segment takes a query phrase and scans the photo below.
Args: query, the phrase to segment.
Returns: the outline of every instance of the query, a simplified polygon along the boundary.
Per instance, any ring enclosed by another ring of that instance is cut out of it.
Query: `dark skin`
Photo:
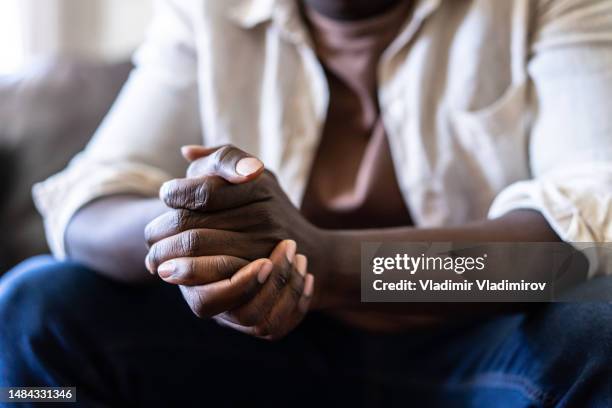
[[[444,316],[461,314],[469,315],[481,309],[469,303],[455,305],[435,304],[364,304],[360,302],[360,246],[362,241],[477,241],[534,242],[559,241],[540,213],[532,211],[517,211],[495,220],[487,220],[453,228],[425,229],[406,227],[375,230],[330,231],[318,229],[306,221],[288,199],[272,174],[261,169],[246,177],[236,175],[237,161],[250,156],[231,145],[218,150],[188,147],[185,156],[193,161],[186,178],[169,181],[162,187],[160,195],[165,204],[152,204],[157,200],[123,196],[111,197],[92,203],[77,214],[69,227],[68,247],[75,259],[73,245],[76,228],[90,228],[88,222],[106,226],[116,231],[115,241],[112,233],[83,234],[78,246],[82,262],[96,262],[96,257],[110,257],[92,265],[113,278],[128,281],[143,280],[142,258],[136,259],[146,252],[138,222],[145,220],[151,215],[136,212],[149,207],[163,213],[146,226],[145,235],[150,248],[146,258],[147,267],[169,283],[179,285],[187,302],[197,316],[214,317],[220,322],[247,333],[271,339],[281,337],[297,325],[307,311],[301,304],[309,304],[311,308],[334,310],[360,309],[403,315],[434,314]],[[301,253],[291,265],[269,254],[287,243],[286,238],[294,239]],[[268,257],[273,264],[271,278],[263,285],[257,285],[258,266]],[[306,258],[311,262],[308,269],[316,278],[314,302],[310,303],[312,287],[304,297]],[[487,314],[514,311],[523,305],[502,304],[484,309]],[[130,223],[115,223],[117,214],[134,210]],[[293,317],[290,322],[269,316],[276,308]],[[130,261],[138,271],[130,275],[122,274]],[[535,280],[542,269],[536,268],[533,272]],[[160,267],[168,261],[174,268]],[[120,243],[132,244],[127,251]],[[242,279],[229,280],[234,276],[246,276]],[[133,233],[131,238],[120,233]]]
[[[346,1],[328,0],[304,0],[304,3],[321,14],[333,19],[346,21],[355,20],[371,17],[381,14],[391,9],[402,0],[379,0],[375,1],[369,0],[350,0]],[[407,0],[411,2],[412,0]]]
[[[356,309],[403,315],[434,314],[442,316],[474,313],[474,305],[377,304],[360,303],[360,246],[363,241],[552,242],[560,241],[542,215],[534,211],[516,211],[495,220],[484,220],[457,227],[427,229],[408,227],[373,230],[328,231],[317,228],[308,222],[290,202],[272,174],[267,171],[246,153],[230,146],[219,149],[185,147],[183,154],[192,163],[185,178],[165,183],[160,192],[161,199],[122,195],[103,198],[84,207],[72,219],[66,232],[66,245],[70,257],[87,265],[114,279],[130,282],[150,282],[153,277],[145,272],[144,258],[148,269],[169,283],[178,285],[191,309],[200,317],[214,317],[221,323],[251,335],[272,339],[282,337],[298,324],[309,309],[343,310]],[[340,19],[357,19],[382,13],[395,5],[397,1],[304,0],[308,5],[327,16]],[[239,172],[239,161],[250,158],[250,172]],[[488,314],[509,311],[506,306],[484,308]],[[540,270],[533,270],[533,275],[536,280]],[[96,233],[91,235],[92,225],[96,225]],[[142,239],[146,225],[146,244]]]
[[[105,275],[117,280],[131,282],[140,282],[152,280],[143,271],[140,265],[146,253],[146,249],[141,243],[142,230],[147,223],[167,209],[162,202],[154,198],[127,196],[114,196],[97,200],[79,211],[70,222],[66,235],[67,250],[72,258],[96,269]],[[382,0],[378,1],[358,0],[304,0],[304,4],[331,18],[343,20],[354,20],[378,15],[394,7],[401,0]],[[101,229],[94,237],[90,234],[90,225],[96,225]],[[115,220],[122,219],[122,225],[117,227]]]
[[[147,252],[147,248],[143,239],[143,232],[147,224],[153,219],[169,210],[158,198],[152,198],[130,195],[117,195],[101,198],[86,205],[75,214],[68,225],[65,238],[66,250],[69,257],[87,266],[112,279],[129,283],[138,283],[155,282],[154,278],[146,272],[144,261]],[[96,232],[92,234],[93,225]]]
[[[206,285],[211,273],[209,264],[199,266],[198,259],[223,253],[232,259],[251,260],[266,256],[278,241],[290,237],[296,240],[299,248],[310,260],[310,269],[317,279],[314,307],[329,310],[363,309],[410,315],[423,313],[445,315],[450,312],[468,314],[474,311],[474,305],[398,304],[373,305],[360,303],[360,246],[363,241],[543,242],[559,240],[541,215],[534,211],[516,211],[498,219],[482,221],[451,228],[422,229],[413,227],[403,227],[375,230],[360,230],[332,231],[319,229],[308,222],[290,202],[271,173],[263,171],[248,180],[239,180],[232,175],[238,162],[249,155],[232,146],[225,146],[209,155],[210,150],[191,146],[190,158],[201,157],[193,161],[186,178],[169,181],[162,187],[160,196],[172,210],[154,220],[146,229],[147,241],[151,245],[146,264],[152,272],[159,271],[160,265],[177,258],[188,258],[170,279],[162,277],[173,284]],[[512,270],[486,271],[487,276],[500,279],[512,278]],[[500,305],[486,308],[486,313],[517,310],[518,305]],[[234,266],[229,260],[221,266],[221,275],[232,275]],[[531,275],[537,280],[543,270],[535,265]],[[254,325],[253,321],[241,321],[246,326]],[[192,303],[192,308],[197,310],[205,308]],[[485,277],[473,275],[475,279]]]

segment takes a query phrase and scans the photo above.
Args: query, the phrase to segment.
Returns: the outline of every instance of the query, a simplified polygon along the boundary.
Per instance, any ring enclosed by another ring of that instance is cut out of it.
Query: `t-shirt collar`
[[[240,0],[229,9],[228,16],[230,19],[245,29],[251,29],[266,23],[271,23],[277,26],[284,37],[295,43],[304,43],[309,41],[307,30],[300,15],[298,0]],[[422,21],[429,16],[439,7],[441,0],[417,0],[414,10],[413,16],[413,20]]]

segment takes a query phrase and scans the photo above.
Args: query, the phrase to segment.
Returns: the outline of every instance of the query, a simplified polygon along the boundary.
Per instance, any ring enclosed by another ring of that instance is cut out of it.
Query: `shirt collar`
[[[247,30],[272,19],[273,11],[276,5],[277,0],[239,0],[229,8],[228,18]]]
[[[297,43],[307,41],[307,31],[302,21],[297,0],[239,0],[229,11],[228,17],[244,29],[251,29],[265,23],[271,23],[278,27],[282,35],[291,41]]]
[[[299,11],[299,6],[296,0],[238,0],[229,10],[228,17],[244,29],[251,29],[261,24],[270,22],[278,26],[282,34],[294,42],[301,42],[308,41],[307,31],[302,21]],[[418,21],[422,21],[430,15],[439,7],[441,0],[418,0],[412,18]]]

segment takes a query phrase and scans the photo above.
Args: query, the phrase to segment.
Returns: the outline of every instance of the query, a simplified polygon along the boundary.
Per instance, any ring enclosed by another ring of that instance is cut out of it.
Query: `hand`
[[[212,317],[220,324],[257,337],[273,340],[283,337],[298,325],[309,310],[314,288],[314,276],[307,273],[307,259],[304,255],[296,254],[296,243],[288,240],[278,244],[268,259],[260,259],[247,264],[235,273],[220,280],[211,280],[211,276],[205,268],[194,268],[195,258],[178,258],[166,262],[160,267],[160,271],[172,271],[172,273],[160,272],[160,276],[167,282],[179,285],[183,295],[193,312],[201,318]]]
[[[226,276],[254,259],[267,257],[279,241],[290,238],[296,240],[298,245],[311,261],[313,271],[320,271],[324,262],[326,247],[324,233],[306,221],[291,203],[272,174],[264,170],[260,161],[232,146],[224,146],[216,149],[197,147],[187,147],[183,152],[186,157],[193,160],[188,170],[188,178],[171,180],[161,187],[160,196],[166,205],[175,209],[159,217],[149,224],[146,229],[147,242],[151,245],[147,259],[148,269],[155,272],[161,264],[168,260],[181,257],[195,257],[194,267],[207,268],[214,277]]]

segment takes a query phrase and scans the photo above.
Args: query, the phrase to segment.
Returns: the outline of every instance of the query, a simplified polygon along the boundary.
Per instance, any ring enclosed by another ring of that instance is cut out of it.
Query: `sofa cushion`
[[[0,196],[0,227],[3,233],[0,237],[0,274],[22,259],[36,254],[48,252],[41,219],[34,207],[31,197],[31,188],[34,183],[42,180],[62,169],[75,154],[83,148],[112,104],[131,69],[131,63],[106,64],[91,62],[67,60],[49,60],[35,64],[17,75],[0,76],[0,169],[5,176],[0,183],[4,195]]]

